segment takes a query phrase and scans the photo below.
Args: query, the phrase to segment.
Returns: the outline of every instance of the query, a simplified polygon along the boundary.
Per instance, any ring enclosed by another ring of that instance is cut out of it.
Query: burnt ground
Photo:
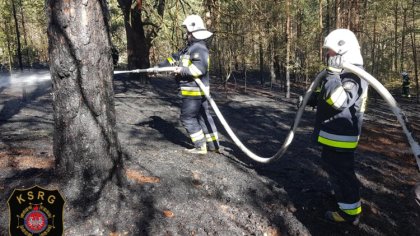
[[[137,214],[119,212],[114,223],[125,227],[95,228],[88,222],[65,218],[65,235],[337,235],[420,235],[420,207],[415,206],[411,190],[415,183],[420,181],[419,171],[398,123],[390,110],[381,99],[370,98],[361,141],[356,157],[356,171],[362,187],[363,215],[361,222],[358,226],[329,223],[322,218],[325,210],[335,208],[335,202],[328,187],[328,177],[320,166],[320,149],[309,141],[315,111],[307,108],[291,147],[279,161],[266,165],[255,163],[238,150],[217,121],[224,150],[222,154],[211,153],[199,157],[183,153],[183,149],[191,145],[178,118],[180,104],[175,84],[171,79],[155,78],[146,84],[125,75],[115,77],[115,97],[119,137],[125,157],[124,166],[130,185],[123,190],[124,197],[118,199]],[[45,188],[60,188],[60,181],[53,176],[54,158],[52,152],[53,121],[49,80],[31,84],[0,87],[0,205],[3,210],[0,214],[0,235],[7,235],[8,221],[7,200],[14,188],[28,188],[36,184]],[[228,90],[216,82],[212,86],[213,97],[234,131],[251,150],[262,156],[272,156],[282,144],[297,109],[295,103],[298,93],[293,93],[291,99],[286,99],[277,87],[270,89],[248,83],[246,91],[239,83],[235,87],[231,84]],[[420,105],[407,100],[396,97],[411,122],[416,135],[420,137]],[[296,89],[301,94],[304,89]]]

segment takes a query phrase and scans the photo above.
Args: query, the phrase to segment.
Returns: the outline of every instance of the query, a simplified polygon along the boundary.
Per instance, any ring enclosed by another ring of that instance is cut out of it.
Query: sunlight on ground
[[[42,157],[35,154],[32,150],[28,149],[20,149],[18,150],[0,151],[0,168],[12,168],[22,170],[34,168],[37,169],[49,169],[53,167],[55,162],[53,156],[44,156]]]
[[[126,171],[126,175],[128,179],[133,180],[140,184],[151,183],[159,183],[160,181],[160,179],[158,177],[148,176],[143,175],[141,172],[135,170],[129,169],[127,170]]]

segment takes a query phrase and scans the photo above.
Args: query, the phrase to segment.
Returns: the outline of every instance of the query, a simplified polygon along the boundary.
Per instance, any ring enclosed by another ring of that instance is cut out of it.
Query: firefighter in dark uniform
[[[219,145],[217,129],[213,120],[209,112],[209,105],[202,91],[194,79],[200,79],[209,91],[209,52],[205,40],[211,37],[212,33],[206,30],[204,23],[200,16],[196,15],[187,16],[182,25],[185,27],[186,33],[187,46],[167,59],[163,62],[159,64],[159,67],[172,66],[179,66],[179,70],[176,73],[176,79],[179,85],[180,93],[182,100],[181,114],[180,118],[183,125],[186,129],[194,145],[194,149],[186,149],[187,152],[195,154],[206,154],[207,150],[219,152]]]
[[[323,161],[325,170],[329,176],[338,206],[336,210],[327,211],[325,216],[328,220],[336,222],[349,222],[357,225],[362,209],[359,189],[360,184],[355,174],[354,166],[355,150],[357,147],[361,132],[362,122],[366,104],[368,88],[368,83],[349,71],[341,69],[342,62],[347,62],[362,68],[363,62],[358,41],[354,33],[346,29],[338,29],[333,31],[325,38],[324,47],[328,50],[327,54],[328,58],[327,75],[321,82],[321,88],[317,98],[317,109],[315,126],[313,136],[317,143],[322,145],[322,152],[321,157]]]
[[[405,97],[411,97],[409,90],[410,86],[410,80],[407,72],[402,72],[402,96]]]

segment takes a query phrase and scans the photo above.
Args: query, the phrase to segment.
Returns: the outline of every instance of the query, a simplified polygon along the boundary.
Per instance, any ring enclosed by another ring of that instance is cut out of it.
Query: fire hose
[[[305,107],[313,92],[317,87],[320,81],[325,77],[327,72],[324,69],[314,80],[309,87],[296,114],[295,118],[290,128],[289,132],[280,149],[271,157],[261,157],[255,154],[244,145],[234,133],[224,118],[213,99],[210,95],[209,91],[205,86],[200,79],[195,79],[195,81],[204,93],[206,98],[210,104],[219,120],[227,132],[230,137],[234,142],[248,157],[257,162],[262,163],[269,163],[283,156],[293,140],[295,132],[299,124],[302,115],[305,109]],[[351,64],[344,62],[343,64],[343,68],[352,72],[367,81],[381,96],[387,103],[399,122],[406,136],[418,165],[420,171],[420,146],[413,136],[408,120],[402,110],[398,106],[397,102],[385,87],[371,75],[365,71]],[[172,72],[176,71],[177,67],[163,67],[159,68],[155,67],[156,68],[141,69],[126,71],[117,71],[113,74],[128,73],[153,73]]]

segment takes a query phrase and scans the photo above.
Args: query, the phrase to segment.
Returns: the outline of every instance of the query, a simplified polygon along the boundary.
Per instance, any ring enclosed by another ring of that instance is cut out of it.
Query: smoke
[[[30,86],[35,85],[51,80],[51,78],[49,70],[23,70],[25,71],[12,72],[12,74],[4,73],[0,73],[0,88],[7,87],[14,87],[14,88]]]

